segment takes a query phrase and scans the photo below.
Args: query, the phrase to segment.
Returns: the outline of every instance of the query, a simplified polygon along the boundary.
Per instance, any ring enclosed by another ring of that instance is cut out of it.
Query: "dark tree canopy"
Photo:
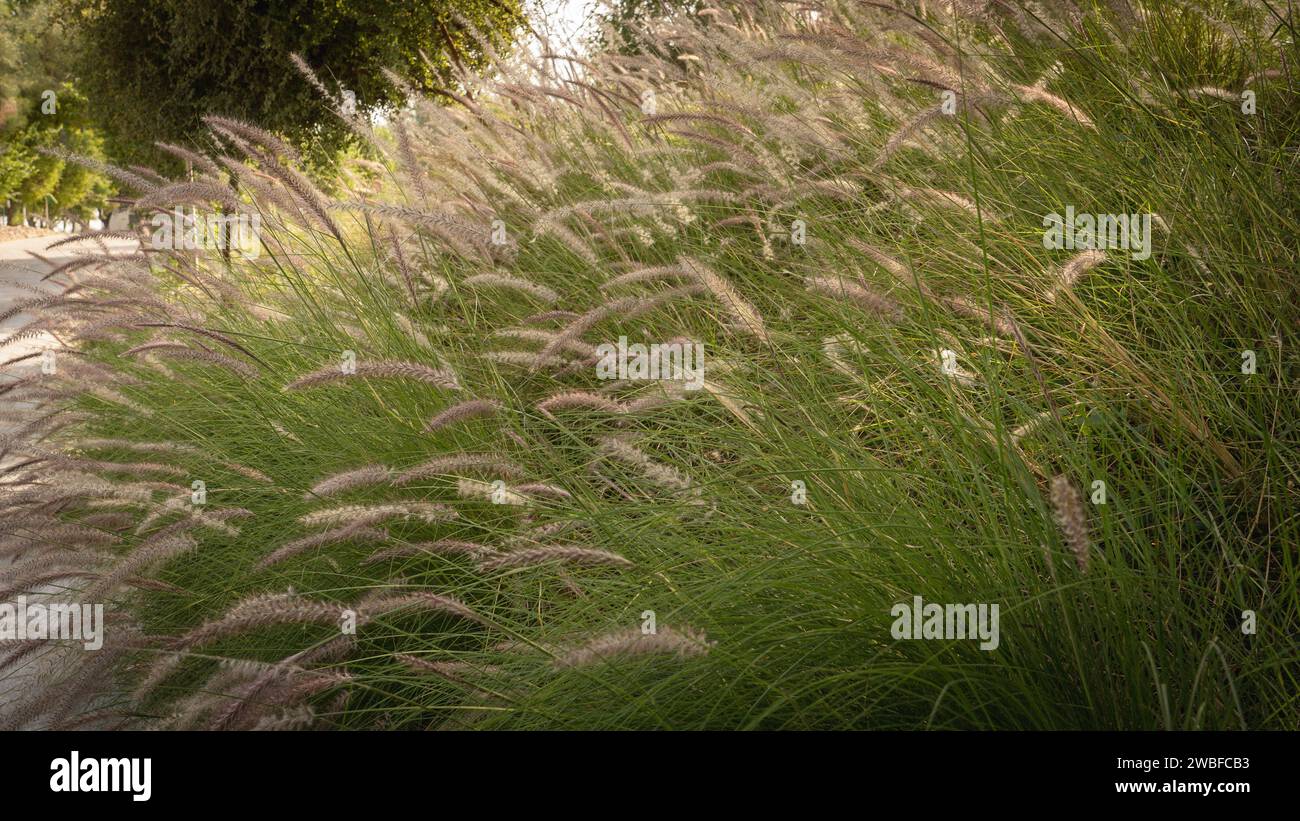
[[[77,28],[84,40],[81,83],[109,137],[111,154],[130,162],[158,162],[153,141],[192,142],[203,132],[201,117],[213,114],[243,119],[286,135],[318,157],[326,155],[347,142],[347,130],[322,97],[291,64],[290,53],[300,54],[332,91],[351,90],[359,113],[394,108],[402,103],[401,92],[385,78],[382,69],[393,69],[415,88],[425,90],[443,86],[454,62],[469,68],[483,60],[474,37],[461,25],[464,20],[495,41],[505,40],[522,19],[518,0],[159,0],[72,0]]]

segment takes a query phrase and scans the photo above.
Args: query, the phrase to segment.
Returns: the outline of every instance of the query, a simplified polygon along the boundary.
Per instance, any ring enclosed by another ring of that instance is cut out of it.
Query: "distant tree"
[[[636,33],[652,20],[680,11],[694,14],[704,7],[702,0],[610,0],[598,16],[602,24],[602,30],[597,36],[597,46],[603,48],[616,47],[627,53],[639,53],[645,46]],[[616,36],[611,41],[610,33]]]
[[[58,0],[0,0],[0,208],[8,204],[6,215],[11,224],[17,222],[24,206],[32,213],[43,213],[48,205],[51,216],[66,216],[83,221],[103,207],[112,191],[109,180],[87,169],[68,165],[63,160],[40,153],[41,148],[60,147],[99,159],[104,158],[104,139],[91,122],[87,102],[71,80],[74,66],[71,58],[77,41],[69,28],[61,23]]]
[[[505,43],[522,19],[519,0],[275,0],[69,0],[70,20],[83,40],[81,77],[97,118],[108,130],[110,154],[126,162],[158,164],[166,160],[153,149],[154,141],[195,142],[205,133],[201,117],[213,114],[243,119],[286,135],[309,153],[330,154],[348,142],[349,133],[322,97],[290,63],[290,53],[300,53],[334,92],[352,91],[359,114],[401,107],[403,95],[382,73],[390,68],[416,89],[430,91],[449,84],[452,66],[458,64],[469,70],[483,61],[481,50],[463,20],[499,45]]]
[[[17,224],[21,206],[18,200],[18,193],[27,177],[35,170],[35,157],[22,145],[16,142],[0,140],[0,209],[4,209],[7,224]]]
[[[104,138],[87,120],[85,99],[69,84],[65,83],[54,89],[48,89],[28,100],[18,99],[28,113],[12,118],[11,122],[26,121],[22,129],[4,127],[0,132],[0,199],[9,201],[8,220],[13,225],[23,207],[34,213],[44,213],[47,208],[52,216],[65,216],[84,221],[105,206],[112,189],[108,180],[95,172],[46,153],[42,149],[58,148],[95,159],[104,159]]]
[[[65,163],[57,185],[53,193],[58,213],[83,223],[108,207],[108,198],[114,189],[105,177],[75,163]],[[96,159],[104,159],[103,136],[92,128],[74,128],[66,131],[61,135],[60,144],[74,153]]]

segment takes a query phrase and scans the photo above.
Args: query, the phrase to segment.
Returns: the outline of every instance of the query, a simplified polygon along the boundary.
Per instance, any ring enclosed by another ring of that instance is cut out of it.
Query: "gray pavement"
[[[48,265],[32,257],[29,252],[34,251],[58,264],[74,257],[77,249],[93,248],[93,244],[81,243],[46,251],[46,246],[65,235],[55,235],[0,243],[0,314],[16,304],[39,296],[32,288],[39,289],[42,293],[57,294],[61,288],[40,279],[49,269]],[[52,643],[49,648],[43,648],[12,665],[0,670],[0,726],[20,701],[59,679],[67,664],[82,650]],[[61,345],[51,334],[43,334],[32,339],[25,339],[0,348],[0,362]],[[0,368],[0,384],[4,384],[40,369],[40,357]],[[20,314],[0,322],[0,341],[9,336],[32,318],[26,314]],[[30,602],[67,592],[66,587],[56,582],[27,597]],[[0,416],[0,436],[14,429],[16,424]],[[9,411],[23,407],[22,403],[7,402],[0,396],[0,409]],[[130,242],[110,241],[110,248],[125,250],[135,247]],[[0,664],[11,653],[0,642]],[[11,562],[8,558],[0,556],[0,573]],[[4,477],[0,477],[0,495],[4,492]],[[0,463],[0,467],[12,463],[7,460]]]

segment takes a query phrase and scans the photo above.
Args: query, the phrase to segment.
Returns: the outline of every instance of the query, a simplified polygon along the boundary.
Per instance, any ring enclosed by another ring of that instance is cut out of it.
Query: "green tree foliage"
[[[72,85],[66,83],[55,89],[48,89],[53,95],[35,97],[26,118],[28,124],[20,131],[14,132],[7,143],[18,160],[26,165],[29,170],[3,194],[12,201],[11,214],[21,206],[42,213],[48,204],[51,216],[60,215],[84,220],[92,216],[95,209],[104,207],[107,196],[112,190],[107,179],[87,169],[46,153],[42,149],[58,148],[95,159],[104,159],[104,137],[89,124],[86,101]],[[47,197],[53,197],[53,202],[47,203]]]
[[[72,163],[65,163],[53,195],[60,213],[82,221],[90,219],[95,213],[107,207],[107,199],[113,189],[108,179],[82,166]],[[100,159],[104,159],[104,138],[97,130],[86,128],[72,128],[65,132],[64,147],[79,155]]]
[[[48,203],[51,214],[85,220],[105,204],[112,189],[107,179],[86,169],[69,165],[59,158],[40,153],[42,149],[58,147],[98,159],[104,159],[104,137],[94,127],[86,99],[71,81],[73,65],[70,59],[78,41],[70,28],[61,21],[56,4],[50,0],[0,0],[0,207],[7,202],[9,222],[16,222],[23,207],[43,213]]]
[[[650,21],[678,11],[693,15],[703,6],[700,0],[613,0],[597,15],[603,27],[596,39],[596,48],[605,50],[614,49],[631,54],[642,53],[647,46],[641,35],[643,26]]]
[[[243,119],[284,134],[319,158],[338,149],[349,140],[346,126],[329,111],[329,105],[292,65],[289,54],[297,53],[318,70],[330,91],[351,90],[359,113],[396,108],[403,102],[401,91],[386,79],[382,69],[393,69],[411,86],[426,92],[447,84],[456,65],[470,69],[482,63],[482,51],[466,22],[488,37],[502,41],[522,19],[517,0],[281,0],[272,4],[256,0],[73,0],[77,26],[85,40],[83,76],[98,119],[106,125],[113,155],[138,164],[164,162],[151,145],[156,140],[187,143],[203,134],[201,116],[215,114]]]

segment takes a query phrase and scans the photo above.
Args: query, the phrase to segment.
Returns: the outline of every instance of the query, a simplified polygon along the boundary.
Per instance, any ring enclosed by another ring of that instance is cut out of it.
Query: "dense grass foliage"
[[[8,470],[6,543],[35,569],[9,574],[7,593],[56,579],[117,604],[111,647],[82,659],[57,697],[39,696],[22,717],[79,723],[87,706],[67,693],[98,690],[94,720],[167,727],[688,728],[1295,728],[1297,723],[1297,317],[1297,55],[1292,24],[1261,3],[1063,3],[945,5],[828,3],[714,6],[639,30],[637,56],[503,58],[492,77],[415,107],[378,134],[353,121],[385,161],[357,165],[353,192],[330,201],[311,186],[276,139],[238,123],[213,121],[230,154],[192,180],[140,191],[145,206],[203,202],[259,214],[264,248],[256,259],[152,250],[59,273],[72,288],[37,321],[81,339],[57,376],[34,376],[9,392],[41,402],[27,442],[7,445],[37,461]],[[1000,642],[894,639],[892,608],[917,596],[934,603],[999,603]],[[700,342],[705,384],[598,379],[598,344]],[[1151,215],[1150,251],[1046,249],[1044,218],[1070,207],[1079,213]],[[233,173],[240,199],[213,193]]]

